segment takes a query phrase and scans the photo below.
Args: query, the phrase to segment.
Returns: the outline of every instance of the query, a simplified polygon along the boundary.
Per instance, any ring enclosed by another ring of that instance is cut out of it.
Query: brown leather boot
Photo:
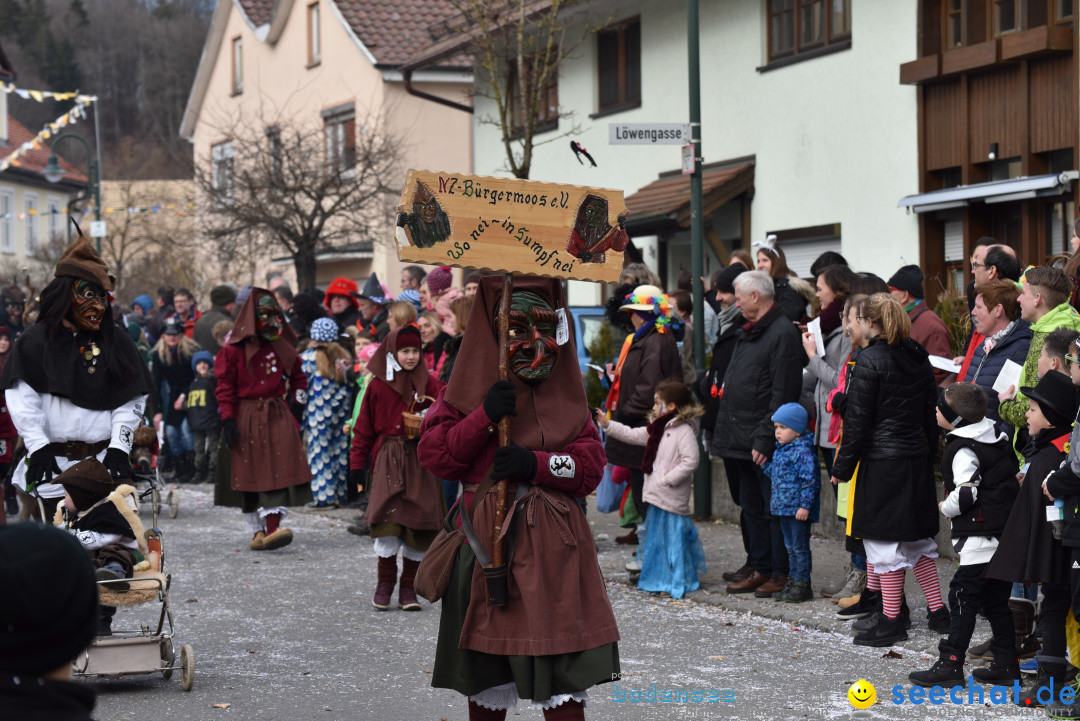
[[[635,529],[630,530],[627,534],[615,538],[616,544],[631,545],[639,545],[639,539]]]
[[[753,569],[748,563],[736,570],[725,572],[722,575],[723,580],[732,583],[737,583],[744,580],[753,574]]]
[[[753,571],[750,576],[736,583],[729,584],[726,588],[727,593],[732,594],[749,593],[754,591],[761,586],[769,581],[769,579],[756,571]]]
[[[759,598],[771,598],[773,594],[782,591],[787,583],[787,575],[774,575],[765,583],[761,585],[755,590],[754,595]]]

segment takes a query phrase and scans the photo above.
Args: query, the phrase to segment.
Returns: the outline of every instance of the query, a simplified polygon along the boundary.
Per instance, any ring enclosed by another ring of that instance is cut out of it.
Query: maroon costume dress
[[[406,438],[402,412],[409,410],[414,395],[435,398],[446,384],[429,374],[422,355],[418,364],[411,372],[397,370],[392,380],[387,383],[387,353],[396,353],[400,330],[394,330],[382,343],[367,367],[374,376],[367,387],[354,427],[349,468],[364,469],[372,460],[372,467],[366,484],[370,494],[365,523],[370,524],[372,538],[390,536],[399,538],[412,549],[426,551],[439,529],[446,512],[441,482],[421,466],[417,456],[417,439]],[[430,405],[429,401],[416,404],[415,410]]]
[[[254,305],[258,297],[270,292],[255,288],[242,309],[229,343],[223,346],[215,358],[214,368],[217,381],[216,396],[222,420],[236,419],[239,435],[231,451],[223,441],[220,447],[215,505],[240,507],[245,514],[261,509],[303,505],[313,500],[310,488],[311,475],[297,422],[285,399],[295,397],[298,391],[306,391],[307,381],[292,343],[291,330],[286,325],[282,340],[273,342],[260,338],[255,331]]]
[[[561,347],[550,377],[534,386],[515,378],[518,414],[510,422],[510,441],[535,454],[537,471],[528,481],[509,480],[510,498],[515,499],[520,483],[527,483],[506,516],[514,519],[516,539],[510,564],[507,605],[493,608],[487,601],[487,585],[472,548],[462,543],[443,602],[432,686],[457,690],[481,706],[506,709],[519,697],[549,708],[567,701],[584,701],[587,688],[619,678],[618,630],[602,577],[589,524],[576,500],[594,491],[602,476],[606,454],[590,419],[572,340]],[[498,442],[497,426],[483,409],[483,396],[498,377],[498,348],[492,327],[502,279],[485,277],[476,296],[458,360],[469,374],[457,374],[424,419],[419,450],[421,463],[439,477],[459,480],[466,486],[460,503],[476,504],[472,522],[488,555],[492,554],[496,490],[474,501],[475,490],[491,469]],[[548,279],[515,277],[514,291],[527,290],[541,296],[553,309],[566,307],[560,283]]]

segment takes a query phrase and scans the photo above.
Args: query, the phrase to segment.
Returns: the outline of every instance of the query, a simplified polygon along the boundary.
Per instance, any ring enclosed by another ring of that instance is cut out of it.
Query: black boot
[[[863,591],[858,602],[847,608],[841,609],[837,611],[836,616],[843,620],[851,620],[865,617],[869,615],[880,608],[881,602],[881,592],[878,590],[867,590]]]
[[[112,636],[111,622],[116,613],[116,607],[99,605],[99,609],[96,633],[97,636]]]
[[[1041,662],[1040,664],[1034,685],[1023,690],[1018,700],[1018,706],[1032,708],[1044,706],[1046,702],[1052,702],[1061,689],[1061,680],[1054,677]],[[1042,700],[1039,699],[1039,692],[1042,688]],[[1052,688],[1053,693],[1046,690]]]
[[[925,671],[910,672],[909,678],[913,683],[924,687],[941,686],[946,688],[959,684],[963,684],[965,680],[963,672],[964,659],[952,653],[942,653],[939,660],[935,662],[931,668]]]
[[[177,469],[175,483],[191,483],[194,479],[195,472],[194,465],[194,451],[188,451],[177,458]]]
[[[908,635],[904,627],[902,620],[899,616],[893,620],[883,615],[877,624],[854,637],[854,645],[877,647],[890,646],[900,641],[908,639]]]

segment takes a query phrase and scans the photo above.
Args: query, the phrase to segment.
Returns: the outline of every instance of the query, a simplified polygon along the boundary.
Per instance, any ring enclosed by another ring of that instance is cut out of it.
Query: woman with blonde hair
[[[163,465],[169,465],[177,483],[188,483],[194,478],[194,436],[187,420],[184,405],[187,391],[196,376],[190,360],[201,347],[184,335],[182,325],[172,320],[166,324],[163,332],[152,351],[151,374],[155,391],[153,407],[158,408],[153,418],[155,428],[164,421],[166,438],[169,457]]]
[[[474,298],[462,297],[452,302],[450,307],[454,328],[454,335],[445,341],[443,348],[443,363],[439,377],[444,383],[448,383],[453,369],[455,360],[461,344],[472,308]]]
[[[388,306],[388,314],[387,321],[391,332],[392,331],[416,321],[418,317],[416,307],[411,303],[407,301],[395,301]]]
[[[422,344],[422,351],[427,367],[436,377],[440,377],[445,360],[444,346],[451,339],[451,335],[442,330],[442,322],[437,312],[433,310],[425,310],[417,317],[417,325],[420,332]]]
[[[934,537],[939,527],[933,465],[938,439],[936,412],[937,396],[933,372],[926,350],[910,338],[911,322],[903,307],[888,294],[880,293],[867,297],[858,304],[857,319],[867,343],[847,381],[842,437],[832,471],[832,483],[850,482],[847,535],[862,539],[867,558],[867,588],[855,606],[842,612],[845,618],[871,617],[856,625],[855,645],[886,646],[908,638],[901,607],[905,570],[911,567],[928,602],[928,628],[941,634],[949,631],[949,612],[943,604],[934,560],[937,556]]]
[[[300,354],[301,366],[308,383],[306,403],[303,416],[303,425],[307,443],[308,460],[312,475],[311,488],[314,499],[308,506],[317,509],[333,508],[345,502],[347,495],[349,436],[344,429],[344,423],[351,409],[350,403],[351,387],[346,373],[352,364],[352,355],[337,342],[339,334],[337,325],[331,318],[320,318],[313,322],[310,329],[310,345]]]

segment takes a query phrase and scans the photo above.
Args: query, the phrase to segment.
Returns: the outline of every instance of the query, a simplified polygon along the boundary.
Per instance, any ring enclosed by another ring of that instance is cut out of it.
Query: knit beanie
[[[319,342],[331,342],[337,339],[339,335],[339,329],[337,324],[333,319],[324,317],[315,320],[312,324],[309,330],[309,335],[312,341]]]
[[[100,286],[105,290],[111,292],[115,287],[115,280],[108,272],[108,268],[95,250],[89,239],[80,234],[78,238],[64,250],[57,263],[54,273],[54,277],[72,277],[94,283]]]
[[[452,272],[450,267],[446,266],[440,266],[433,270],[426,276],[426,280],[431,296],[437,296],[443,293],[451,286],[452,280]]]
[[[418,290],[413,289],[408,289],[401,292],[398,297],[398,300],[406,301],[412,304],[419,312],[421,309],[421,304]]]
[[[364,347],[357,355],[358,360],[368,362],[374,357],[378,350],[380,344],[373,343]]]
[[[888,280],[887,284],[889,287],[908,292],[915,298],[919,299],[923,299],[925,294],[923,287],[923,271],[916,265],[908,265],[901,268]]]
[[[397,337],[397,350],[413,347],[418,348],[422,348],[422,342],[418,327],[412,323],[402,328]]]
[[[715,286],[718,291],[726,293],[734,293],[734,280],[742,273],[748,270],[742,263],[737,262],[733,262],[717,274]]]
[[[191,361],[191,366],[192,370],[196,370],[196,366],[199,362],[203,361],[208,363],[211,369],[214,367],[214,356],[208,350],[200,350],[193,354]]]
[[[799,403],[789,402],[779,407],[772,417],[772,422],[780,424],[796,432],[800,436],[806,432],[809,422],[808,412]]]
[[[87,553],[72,535],[54,528],[35,523],[16,523],[0,527],[0,630],[0,670],[8,673],[39,675],[55,670],[76,658],[92,641],[96,628],[98,596],[94,572]]]
[[[153,308],[153,299],[147,293],[136,297],[132,302],[132,307],[137,306],[141,308],[144,314],[147,314],[151,312]]]
[[[223,307],[237,301],[237,292],[232,286],[222,284],[214,287],[210,292],[210,299],[212,306]]]
[[[482,277],[481,273],[477,271],[473,271],[466,276],[464,285],[470,285],[468,284],[473,283],[480,284]]]

